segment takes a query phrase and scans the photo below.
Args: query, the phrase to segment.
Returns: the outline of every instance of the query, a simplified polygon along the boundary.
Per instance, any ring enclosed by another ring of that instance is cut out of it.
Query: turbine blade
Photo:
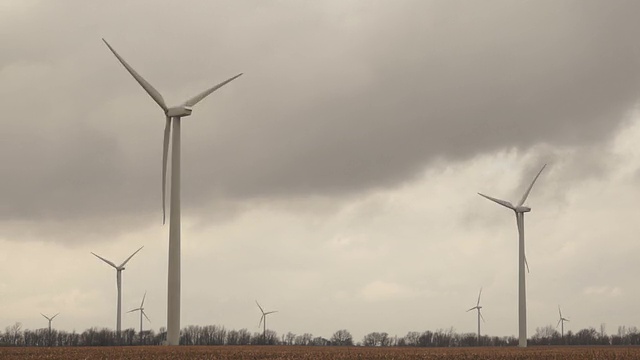
[[[48,320],[50,320],[47,316],[41,313],[42,316]]]
[[[146,290],[145,293],[144,293],[140,308],[142,310],[143,305],[146,297]]]
[[[264,311],[263,309],[257,301],[257,300],[255,301],[257,305],[263,314],[264,316]]]
[[[559,317],[562,319],[562,316],[560,307],[558,304]]]
[[[518,206],[522,206],[526,200],[534,184],[546,166],[548,164],[544,164],[540,171],[538,173],[535,177],[530,185],[526,191],[518,204]]]
[[[480,310],[478,310],[478,312],[480,316],[480,317],[484,323],[485,321],[485,320]]]
[[[263,318],[264,320],[265,315],[263,314],[259,322],[258,326],[259,328],[262,324]]]
[[[112,262],[92,252],[90,253],[92,254],[106,263],[113,267],[117,269],[117,266]]]
[[[135,309],[133,309],[129,311],[126,312],[129,313],[136,311],[139,311],[141,309],[137,308]]]
[[[479,294],[477,302],[477,305],[475,306],[479,306],[481,294],[482,293],[482,289],[481,287]]]
[[[497,203],[510,209],[515,210],[515,208],[510,202],[503,200],[502,200],[485,195],[481,193],[477,193],[481,196],[487,199]]]
[[[527,273],[531,272],[529,270],[529,268],[528,262],[526,256],[525,254],[524,260],[527,271]]]
[[[163,147],[163,153],[162,176],[162,196],[163,218],[163,225],[165,224],[166,216],[166,184],[167,166],[169,143],[170,137],[171,117],[167,116],[166,119],[166,123],[164,132]]]
[[[145,246],[142,246],[126,259],[120,266],[120,268],[121,268],[126,265],[127,262],[137,253]]]
[[[148,321],[151,322],[147,315],[146,314],[142,309],[141,312]]]
[[[478,307],[473,307],[469,309],[465,312],[468,312],[477,308]]]
[[[263,315],[268,315],[273,313],[277,313],[279,311],[269,311],[271,312],[267,312]]]
[[[223,86],[237,78],[241,76],[244,73],[241,73],[229,79],[213,87],[206,90],[192,98],[186,101],[183,105],[186,106],[190,107],[194,106],[199,102],[212,93]]]
[[[60,314],[58,313],[57,313],[50,319],[52,320]]]
[[[104,38],[102,40],[116,57],[119,61],[134,78],[153,99],[166,113],[168,109],[163,98],[159,92],[129,65],[110,45]]]
[[[557,324],[556,327],[557,328],[560,324],[562,320],[563,319],[560,319]]]

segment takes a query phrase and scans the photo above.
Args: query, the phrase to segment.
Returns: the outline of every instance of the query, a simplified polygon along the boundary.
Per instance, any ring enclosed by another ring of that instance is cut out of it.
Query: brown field
[[[115,347],[21,348],[8,347],[0,348],[0,359],[138,359],[276,359],[470,359],[478,360],[489,359],[599,359],[640,359],[640,347],[531,347],[526,349],[512,348],[378,348],[352,347],[307,347],[285,346],[197,346],[165,347],[156,346],[152,347]]]

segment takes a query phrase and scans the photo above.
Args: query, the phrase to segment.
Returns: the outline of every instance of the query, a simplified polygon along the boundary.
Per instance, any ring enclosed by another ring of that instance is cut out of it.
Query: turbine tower
[[[51,317],[47,317],[47,316],[41,313],[42,316],[48,320],[48,332],[49,342],[48,346],[51,346],[51,333],[52,331],[51,326],[52,320],[60,314],[58,313]]]
[[[270,314],[278,312],[279,311],[273,311],[265,312],[256,299],[256,303],[260,310],[262,314],[258,327],[260,327],[261,323],[263,326],[263,341],[265,345],[266,343],[266,316]]]
[[[570,320],[563,317],[561,311],[560,307],[558,304],[559,316],[559,320],[557,325],[556,327],[557,329],[558,325],[561,325],[561,337],[563,340],[564,332],[564,322],[567,321],[567,322]]]
[[[524,216],[526,212],[531,212],[531,207],[523,206],[534,184],[546,166],[546,163],[537,174],[528,188],[516,206],[507,201],[495,198],[479,193],[478,194],[483,197],[497,203],[514,211],[516,218],[517,225],[519,236],[519,318],[519,347],[527,347],[526,298],[525,273],[525,266],[529,267],[526,263],[524,237]]]
[[[127,258],[121,265],[117,266],[112,262],[92,252],[90,253],[92,254],[106,263],[116,269],[117,273],[116,282],[117,280],[117,311],[116,328],[118,339],[120,339],[121,331],[121,288],[122,276],[121,271],[125,270],[125,266],[130,259],[145,246],[142,246]]]
[[[134,312],[136,311],[140,311],[140,338],[142,344],[143,320],[143,315],[150,323],[150,319],[149,319],[144,311],[144,307],[143,307],[146,296],[146,291],[145,291],[140,307],[138,308],[133,309],[127,312],[128,313]]]
[[[480,306],[480,299],[482,291],[481,287],[479,294],[476,306],[471,308],[466,312],[468,312],[472,310],[477,309],[477,313],[478,317],[477,322],[478,327],[477,338],[477,343],[479,347],[480,345],[481,334],[480,319],[481,321],[481,318],[484,323],[484,319],[481,313],[481,310],[482,306]]]
[[[180,260],[181,211],[180,202],[180,150],[181,118],[191,115],[193,106],[218,89],[242,75],[242,73],[228,79],[223,82],[208,89],[179,105],[172,107],[168,107],[160,93],[131,67],[103,38],[102,40],[125,68],[160,107],[165,115],[165,125],[163,147],[162,178],[163,225],[165,221],[166,175],[167,169],[167,161],[169,149],[169,141],[172,126],[173,134],[171,148],[171,174],[170,207],[168,271],[167,333],[167,345],[179,345],[180,319],[180,304],[181,278],[180,271],[181,267]]]

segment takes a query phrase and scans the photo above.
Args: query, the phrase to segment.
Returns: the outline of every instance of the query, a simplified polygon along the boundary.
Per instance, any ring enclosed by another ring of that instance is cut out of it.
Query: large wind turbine
[[[567,322],[570,320],[563,317],[561,311],[560,307],[558,304],[559,315],[559,319],[558,323],[556,327],[558,327],[558,325],[561,325],[561,337],[563,340],[564,332],[564,322],[567,321]]]
[[[262,324],[263,326],[263,341],[266,345],[266,319],[267,315],[278,312],[279,311],[273,311],[265,312],[256,299],[256,303],[260,310],[262,314],[258,327]]]
[[[150,323],[150,319],[149,319],[144,311],[144,307],[143,307],[146,296],[146,291],[145,291],[140,307],[138,308],[132,309],[126,313],[130,313],[136,311],[140,311],[140,337],[142,343],[143,320],[143,315]]]
[[[180,271],[181,267],[180,260],[180,237],[181,233],[180,198],[180,144],[181,118],[191,115],[193,106],[218,89],[242,75],[241,73],[223,82],[208,89],[179,105],[172,107],[168,107],[160,93],[131,67],[104,39],[102,40],[125,68],[161,108],[165,115],[166,120],[165,125],[163,147],[162,182],[163,225],[165,221],[165,208],[167,163],[171,125],[173,129],[173,134],[171,148],[171,178],[170,201],[170,222],[168,268],[167,339],[167,345],[179,345],[180,319],[180,302],[181,280]]]
[[[60,314],[58,313],[51,317],[47,317],[47,316],[41,313],[42,316],[48,320],[48,330],[49,344],[47,345],[51,346],[51,330],[52,332],[51,326],[52,320]]]
[[[121,286],[122,276],[121,271],[125,270],[125,266],[130,259],[145,246],[142,246],[132,254],[124,261],[118,267],[112,262],[92,252],[90,253],[92,254],[117,270],[117,310],[116,329],[118,338],[120,338],[121,330]]]
[[[480,320],[484,321],[484,319],[481,313],[481,308],[483,307],[479,305],[480,303],[480,299],[482,291],[481,287],[479,294],[476,306],[471,308],[466,312],[468,312],[472,310],[477,309],[477,317],[478,315],[477,323],[478,327],[477,338],[477,343],[479,347],[480,345],[480,340],[481,336],[480,327]]]
[[[546,163],[538,173],[516,206],[507,201],[495,198],[479,193],[478,194],[485,198],[497,203],[514,211],[516,218],[517,226],[519,234],[519,347],[527,347],[526,302],[525,271],[525,261],[526,263],[524,240],[524,216],[526,212],[531,212],[531,207],[523,206],[534,184],[546,166]]]

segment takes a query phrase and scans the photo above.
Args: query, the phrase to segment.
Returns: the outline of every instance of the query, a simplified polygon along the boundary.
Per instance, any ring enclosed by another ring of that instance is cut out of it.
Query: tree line
[[[223,326],[213,325],[203,326],[191,325],[181,329],[180,345],[268,345],[321,346],[436,347],[505,346],[518,346],[518,339],[513,336],[496,337],[484,335],[478,340],[476,333],[456,333],[453,328],[420,332],[410,331],[404,337],[392,336],[385,332],[372,332],[366,335],[359,341],[355,341],[347,329],[337,330],[329,339],[307,333],[297,334],[290,332],[278,336],[277,332],[270,330],[251,333],[248,329],[228,330]],[[158,332],[149,330],[139,333],[132,328],[121,331],[120,338],[113,329],[93,327],[80,333],[52,329],[50,333],[47,328],[25,330],[19,322],[5,328],[5,332],[0,332],[0,346],[116,346],[161,345],[166,337],[166,331],[161,327]],[[536,333],[528,341],[530,346],[543,345],[640,345],[640,332],[636,326],[619,326],[616,335],[607,335],[603,323],[598,330],[591,328],[561,334],[551,325],[536,329]]]

